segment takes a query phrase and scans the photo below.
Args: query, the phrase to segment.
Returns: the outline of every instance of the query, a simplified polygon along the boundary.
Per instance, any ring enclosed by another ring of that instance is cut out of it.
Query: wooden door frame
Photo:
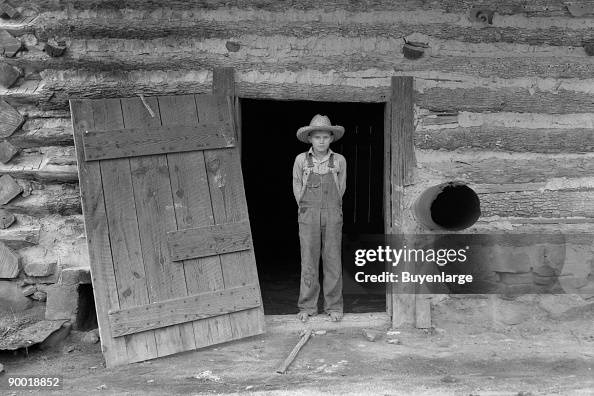
[[[373,103],[384,103],[384,130],[383,197],[384,234],[399,233],[403,231],[403,209],[404,187],[413,183],[413,170],[416,166],[414,147],[414,78],[410,76],[392,76],[390,91],[386,101]],[[409,325],[414,323],[416,301],[415,296],[410,294],[394,293],[394,287],[400,287],[390,283],[386,284],[386,312],[391,319],[394,326]],[[213,93],[231,96],[234,98],[235,111],[234,115],[238,144],[241,148],[241,97],[236,95],[234,75],[234,69],[226,67],[213,69]],[[338,96],[329,100],[337,103],[344,102],[344,96]],[[286,95],[277,100],[287,100]],[[276,99],[268,96],[267,99]]]

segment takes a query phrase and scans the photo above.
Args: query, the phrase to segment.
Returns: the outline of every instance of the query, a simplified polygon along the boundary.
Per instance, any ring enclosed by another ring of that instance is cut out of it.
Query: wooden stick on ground
[[[301,337],[299,341],[282,364],[276,371],[276,372],[280,374],[284,374],[289,366],[294,360],[301,349],[307,342],[310,338],[312,334],[312,330],[308,329]]]

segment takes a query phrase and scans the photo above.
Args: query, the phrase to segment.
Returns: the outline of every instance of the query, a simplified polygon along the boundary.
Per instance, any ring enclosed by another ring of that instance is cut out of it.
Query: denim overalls
[[[298,221],[301,252],[301,279],[298,306],[301,312],[306,312],[311,315],[317,314],[317,303],[320,290],[319,277],[319,266],[320,252],[323,263],[323,272],[324,310],[328,313],[334,311],[343,313],[341,248],[342,232],[342,200],[332,172],[334,165],[333,154],[330,154],[328,165],[329,171],[324,174],[313,173],[313,161],[311,153],[306,153],[307,165],[311,170],[303,197],[299,203]]]

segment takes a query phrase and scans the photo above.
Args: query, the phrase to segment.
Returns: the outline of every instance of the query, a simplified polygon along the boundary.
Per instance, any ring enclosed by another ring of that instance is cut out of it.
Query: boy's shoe
[[[331,311],[328,313],[332,322],[338,322],[342,320],[343,318],[343,312],[335,311]]]

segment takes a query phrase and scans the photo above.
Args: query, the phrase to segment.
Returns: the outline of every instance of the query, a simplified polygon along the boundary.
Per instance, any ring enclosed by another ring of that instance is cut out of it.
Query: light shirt
[[[312,170],[314,173],[323,174],[330,172],[330,168],[328,167],[330,154],[333,154],[334,161],[334,166],[337,172],[338,186],[338,190],[341,198],[343,196],[346,189],[346,174],[347,166],[345,157],[340,154],[336,153],[329,149],[327,154],[323,158],[318,160],[313,153],[313,149],[311,146],[307,153],[301,153],[296,157],[293,168],[293,189],[295,198],[297,202],[300,194],[303,183],[303,172],[307,165],[307,156],[311,156],[313,164],[314,165]]]

